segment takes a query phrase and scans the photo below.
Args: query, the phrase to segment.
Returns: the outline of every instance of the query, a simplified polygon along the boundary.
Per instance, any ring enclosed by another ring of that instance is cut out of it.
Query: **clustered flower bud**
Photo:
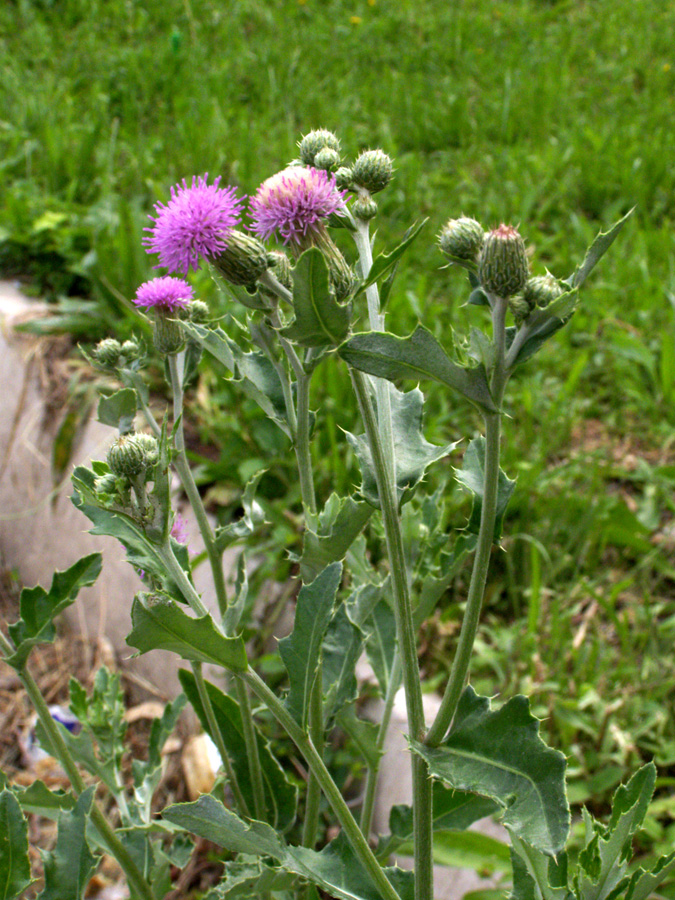
[[[201,324],[207,321],[210,317],[210,310],[208,306],[204,301],[198,300],[192,300],[188,306],[189,320],[198,324]]]
[[[100,364],[107,368],[114,368],[118,363],[122,350],[122,345],[116,339],[106,338],[98,343],[92,353],[93,358]]]
[[[337,190],[345,191],[353,188],[353,184],[352,169],[345,166],[341,166],[334,172]]]
[[[357,197],[352,207],[352,212],[355,217],[367,222],[377,214],[378,208],[376,201],[368,195]]]
[[[548,273],[543,276],[536,276],[529,279],[526,284],[523,291],[523,298],[527,303],[530,310],[532,310],[536,307],[544,308],[564,294],[564,289],[553,275]]]
[[[330,147],[324,147],[315,155],[313,164],[315,168],[329,172],[339,165],[340,159],[340,155],[338,151]]]
[[[368,191],[372,194],[383,190],[391,181],[393,174],[393,164],[391,158],[380,149],[363,151],[357,158],[352,168],[352,181],[358,187]]]
[[[449,220],[442,229],[438,239],[441,252],[447,257],[470,262],[476,262],[485,242],[485,236],[483,226],[476,220],[466,217]]]
[[[339,161],[340,144],[336,135],[329,131],[324,129],[318,129],[312,131],[305,135],[299,143],[300,158],[303,164],[307,166],[313,166],[317,168],[325,168],[315,162],[317,155],[325,149],[330,150],[337,154],[337,161]]]
[[[517,229],[509,225],[503,224],[486,235],[484,245],[479,258],[478,275],[482,286],[489,293],[506,299],[522,291],[528,279],[529,271],[524,242]]]
[[[514,317],[516,324],[518,327],[529,317],[531,310],[529,305],[522,295],[517,295],[509,299],[508,305]]]
[[[212,262],[225,279],[233,284],[254,287],[258,279],[268,267],[268,252],[262,243],[255,237],[234,229],[229,233],[227,246],[224,250],[212,257]]]
[[[133,479],[157,463],[159,452],[158,442],[154,436],[142,433],[121,435],[111,446],[107,455],[107,461],[113,475]]]

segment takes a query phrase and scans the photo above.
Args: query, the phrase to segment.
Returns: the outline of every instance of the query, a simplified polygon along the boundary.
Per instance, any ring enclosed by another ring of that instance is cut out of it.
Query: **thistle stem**
[[[374,378],[378,416],[373,410],[364,374],[351,369],[351,375],[371,451],[383,521],[392,582],[398,644],[401,661],[409,729],[414,740],[423,740],[425,732],[425,725],[417,650],[396,491],[396,472],[389,383],[382,379]],[[433,900],[432,835],[432,790],[426,762],[414,753],[411,757],[413,789],[413,835],[415,870],[415,900]],[[373,263],[368,223],[357,219],[353,235],[360,257],[362,277],[367,278]],[[380,310],[379,295],[376,283],[365,289],[371,330],[380,331],[384,330],[384,318]]]
[[[254,694],[264,703],[288,734],[316,776],[356,855],[370,876],[383,900],[400,900],[399,895],[389,881],[386,875],[369,846],[342,795],[309,737],[292,717],[284,705],[259,677],[254,671],[249,670],[237,676],[248,684]]]
[[[68,778],[77,798],[85,789],[86,785],[56,723],[50,713],[47,705],[37,684],[28,670],[23,666],[17,672],[46,734],[50,753],[58,759]],[[143,900],[157,900],[151,888],[94,799],[89,814],[91,819],[103,842],[112,856],[118,861],[126,876],[130,888]],[[5,657],[10,657],[14,652],[14,648],[7,638],[0,631],[0,649]]]
[[[437,746],[441,743],[452,723],[468,674],[471,656],[480,618],[494,536],[498,492],[501,422],[501,412],[485,414],[484,491],[479,531],[464,617],[449,680],[436,718],[425,739],[425,744],[432,747]],[[505,321],[507,302],[503,298],[493,297],[493,338],[496,352],[491,384],[493,398],[497,407],[501,407],[505,385],[508,375],[505,363]]]
[[[182,415],[183,409],[182,370],[184,358],[181,354],[168,356],[173,396],[175,432],[175,443],[178,454],[174,462],[181,481],[194,511],[210,564],[221,618],[224,618],[228,605],[222,563],[222,555],[216,546],[215,538],[186,456]],[[265,807],[263,779],[249,699],[244,689],[238,691],[238,700],[241,712],[250,778],[253,789],[255,814],[260,820],[265,820]],[[209,707],[214,721],[208,720],[214,731],[214,741],[217,735],[220,739],[219,751],[224,762],[227,757],[224,744],[207,694],[205,694],[207,718]],[[189,580],[185,575],[184,580],[191,587]],[[199,599],[201,609],[207,612]],[[197,597],[196,592],[192,588],[192,594]]]

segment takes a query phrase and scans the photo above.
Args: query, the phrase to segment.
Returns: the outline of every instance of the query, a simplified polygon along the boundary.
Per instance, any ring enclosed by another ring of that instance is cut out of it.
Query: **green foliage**
[[[301,847],[288,846],[268,825],[254,821],[248,825],[210,795],[205,795],[195,802],[171,806],[164,811],[165,818],[232,851],[262,857],[272,857],[284,870],[298,875],[328,892],[331,896],[345,900],[377,900],[380,896],[358,861],[346,840],[341,836],[318,852]],[[412,874],[401,870],[385,868],[385,872],[399,893],[401,900],[412,900]]]
[[[484,368],[480,367],[467,369],[452,361],[430,331],[420,325],[408,338],[400,338],[392,334],[369,332],[355,335],[339,348],[339,353],[348,364],[369,374],[392,380],[404,378],[431,380],[451,387],[482,409],[492,413],[496,410],[491,397]]]
[[[430,464],[448,455],[456,448],[456,443],[439,446],[430,443],[423,437],[422,428],[424,397],[419,388],[408,392],[400,392],[391,384],[389,390],[394,448],[397,499],[400,506],[409,500]],[[371,450],[365,435],[356,436],[348,432],[346,436],[357,456],[361,468],[362,478],[361,495],[376,508],[380,506],[375,472]]]
[[[130,388],[125,388],[107,396],[102,396],[98,407],[98,421],[104,424],[118,429],[121,435],[133,430],[134,420],[137,410],[136,392]]]
[[[513,697],[497,710],[492,710],[488,698],[478,696],[470,685],[464,690],[449,735],[437,749],[414,743],[411,748],[428,762],[431,773],[455,788],[466,790],[491,798],[504,810],[503,822],[516,834],[544,853],[555,855],[564,847],[569,830],[570,818],[564,783],[565,760],[564,755],[546,746],[539,736],[539,721],[530,714],[528,700],[522,696]]]
[[[94,553],[82,558],[65,571],[55,573],[49,592],[39,586],[29,589],[23,588],[20,598],[20,620],[9,626],[9,633],[16,650],[12,655],[5,657],[5,661],[18,670],[23,668],[33,646],[40,643],[50,643],[55,639],[54,618],[74,602],[81,588],[93,585],[101,571],[102,559],[100,553]]]
[[[28,854],[27,822],[24,818],[17,800],[11,790],[5,789],[0,792],[0,899],[9,900],[18,897],[31,881],[30,864]]]
[[[238,782],[249,808],[254,808],[253,791],[250,776],[240,708],[236,701],[208,681],[206,687],[225,746]],[[279,762],[273,755],[269,744],[256,728],[256,737],[264,782],[266,807],[269,815],[269,823],[283,834],[295,821],[297,809],[297,789],[287,779]],[[198,716],[205,731],[211,731],[197,688],[194,676],[189,670],[181,669],[179,675],[182,688]]]
[[[329,287],[328,268],[323,255],[318,248],[309,248],[298,260],[293,270],[293,306],[295,317],[292,323],[280,331],[285,337],[305,347],[335,346],[341,343],[348,333],[350,321],[350,311],[348,306],[338,302]]]
[[[322,570],[332,563],[343,559],[350,547],[366,525],[372,514],[374,508],[366,502],[356,500],[352,497],[340,497],[335,493],[331,493],[318,517],[316,532],[309,527],[304,535],[302,556],[300,560],[301,574],[304,583],[312,582]]]
[[[95,788],[91,786],[82,793],[73,809],[59,813],[57,841],[54,850],[43,852],[45,886],[40,895],[40,900],[78,900],[82,897],[97,863],[97,858],[90,850],[85,832],[88,814],[94,799]]]
[[[467,527],[469,531],[477,534],[480,526],[485,478],[485,438],[481,436],[471,441],[465,453],[462,468],[455,470],[455,476],[458,482],[473,494],[474,500],[469,521]],[[499,475],[494,541],[498,543],[501,537],[505,512],[516,485],[515,480],[510,480],[501,469]]]
[[[306,728],[308,718],[310,693],[319,668],[322,643],[332,615],[335,599],[342,576],[342,564],[336,562],[329,566],[308,585],[303,585],[298,595],[293,633],[279,642],[279,653],[288,672],[290,685],[287,701],[288,709],[299,724]]]
[[[141,654],[154,649],[164,649],[178,654],[181,658],[195,662],[210,663],[234,671],[246,671],[248,665],[244,642],[241,637],[225,637],[217,627],[209,614],[199,617],[193,617],[187,614],[171,598],[154,595],[138,595],[134,600],[131,613],[133,629],[126,640],[129,645],[138,649]]]

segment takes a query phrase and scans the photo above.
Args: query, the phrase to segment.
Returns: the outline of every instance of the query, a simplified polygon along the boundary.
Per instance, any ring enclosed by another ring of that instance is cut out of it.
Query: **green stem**
[[[22,667],[17,673],[26,691],[47,736],[50,751],[59,761],[71,783],[74,792],[77,797],[85,790],[85,783],[51,714],[37,684],[28,670]],[[115,833],[112,827],[94,799],[89,815],[101,838],[112,856],[118,861],[126,876],[129,885],[142,900],[158,900],[132,858]],[[11,656],[15,649],[0,631],[0,649],[5,656]]]
[[[368,769],[360,820],[360,826],[363,833],[368,837],[371,831],[375,797],[379,777],[380,759],[383,752],[394,704],[395,698],[401,684],[401,663],[400,654],[396,650],[393,663],[376,741],[376,746],[378,753],[378,763]]]
[[[246,686],[243,682],[235,678],[234,683],[241,714],[243,731],[249,762],[249,771],[252,786],[255,815],[258,820],[266,821],[266,808],[262,770],[259,759],[258,744],[254,726],[250,701]],[[251,748],[255,748],[255,758],[256,764],[251,765]]]
[[[302,374],[298,375],[296,384],[297,398],[297,428],[295,444],[295,450],[300,482],[301,493],[306,519],[311,526],[315,526],[317,510],[310,447],[309,389],[311,376],[306,373],[303,368]]]
[[[433,748],[441,743],[452,723],[468,675],[471,656],[480,618],[494,536],[498,491],[501,425],[501,412],[485,415],[485,427],[484,492],[478,538],[464,616],[459,639],[448,683],[436,718],[426,737],[425,743]],[[493,397],[497,408],[501,407],[505,385],[508,375],[505,365],[505,319],[507,304],[505,300],[496,296],[493,300],[493,335],[496,354],[491,385]]]
[[[409,729],[412,739],[419,741],[424,739],[425,727],[420,676],[417,658],[416,644],[400,523],[394,489],[385,460],[376,418],[369,395],[365,376],[354,369],[350,371],[371,452],[380,501],[392,582],[397,636],[401,659]],[[413,829],[415,868],[415,900],[433,900],[432,837],[432,800],[431,783],[426,764],[419,755],[413,754],[411,759],[413,788]]]
[[[201,663],[192,662],[191,666],[195,679],[197,689],[211,734],[221,759],[237,805],[242,815],[250,817],[248,806],[242,793],[236,777],[219,727],[214,712],[207,690]]]
[[[323,758],[324,731],[323,712],[323,700],[322,667],[320,663],[310,692],[309,703],[309,714],[308,718],[310,739],[319,757]],[[310,848],[315,846],[317,837],[320,813],[321,785],[314,771],[310,770],[308,783],[302,841],[303,846]]]
[[[291,716],[283,704],[254,671],[250,670],[237,676],[247,683],[255,695],[263,702],[286,731],[316,776],[318,781],[358,858],[370,876],[383,900],[400,900],[399,896],[387,877],[369,846],[342,795],[309,737]]]
[[[396,492],[396,468],[390,399],[390,384],[383,379],[374,378],[377,407],[377,421],[374,416],[364,377],[361,373],[351,372],[371,452],[381,507],[392,580],[397,636],[402,668],[408,723],[412,737],[416,740],[423,740],[425,725],[417,651]],[[433,900],[433,879],[432,784],[425,761],[413,753],[411,759],[413,790],[413,836],[415,871],[415,900]],[[362,277],[367,277],[373,264],[368,222],[356,220],[356,229],[353,235],[359,253]],[[384,317],[380,309],[379,294],[376,283],[366,289],[370,328],[376,331],[384,331]]]
[[[186,456],[182,415],[183,407],[182,374],[179,365],[176,355],[169,355],[168,359],[172,385],[174,408],[174,422],[179,424],[175,431],[175,443],[178,454],[175,460],[175,465],[184,488],[194,511],[210,564],[221,620],[225,615],[228,607],[222,563],[222,555],[216,546],[213,532]],[[262,820],[266,819],[262,772],[257,741],[255,736],[248,697],[243,698],[240,693],[239,700],[249,771],[254,793],[254,803],[256,816]]]
[[[215,545],[215,539],[201,497],[195,483],[186,455],[182,414],[183,410],[183,398],[182,381],[177,355],[169,355],[168,359],[173,397],[174,423],[179,423],[175,429],[175,446],[178,453],[174,461],[180,479],[195,515],[212,571],[220,615],[224,618],[227,608],[227,601],[221,554]]]

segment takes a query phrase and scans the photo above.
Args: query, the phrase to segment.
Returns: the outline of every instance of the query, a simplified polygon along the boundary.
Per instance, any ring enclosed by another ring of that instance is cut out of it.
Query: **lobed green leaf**
[[[5,789],[0,792],[0,900],[12,900],[20,895],[31,882],[31,873],[28,852],[28,826],[16,797],[10,790]]]
[[[348,334],[350,322],[350,306],[339,303],[330,287],[328,269],[325,258],[319,249],[311,248],[303,253],[293,269],[293,305],[295,317],[291,324],[281,330],[281,334],[288,339],[306,347],[338,346]]]
[[[211,616],[193,617],[185,613],[175,602],[168,598],[161,598],[153,602],[142,601],[137,595],[132,606],[132,632],[126,637],[126,642],[139,650],[141,654],[153,649],[169,650],[190,661],[214,664],[236,672],[248,670],[248,663],[244,641],[241,637],[227,637],[218,630]]]
[[[467,527],[471,533],[478,534],[480,527],[485,480],[485,439],[482,435],[471,441],[465,453],[461,469],[455,469],[455,475],[459,483],[472,493],[474,499],[469,521]],[[516,481],[511,479],[500,469],[498,481],[496,516],[493,542],[498,543],[501,537],[504,516],[509,502],[515,488]]]
[[[565,756],[546,746],[539,736],[539,721],[530,713],[528,700],[523,696],[514,697],[497,710],[492,710],[488,698],[478,696],[470,685],[463,692],[453,724],[448,736],[441,746],[433,748],[414,742],[410,746],[428,763],[431,774],[457,789],[473,792],[493,799],[504,811],[503,821],[513,833],[544,853],[555,855],[563,849],[569,829],[570,814],[565,791]]]
[[[98,405],[98,422],[118,429],[121,435],[132,431],[137,410],[136,392],[131,388],[124,388],[108,396],[102,396]]]

